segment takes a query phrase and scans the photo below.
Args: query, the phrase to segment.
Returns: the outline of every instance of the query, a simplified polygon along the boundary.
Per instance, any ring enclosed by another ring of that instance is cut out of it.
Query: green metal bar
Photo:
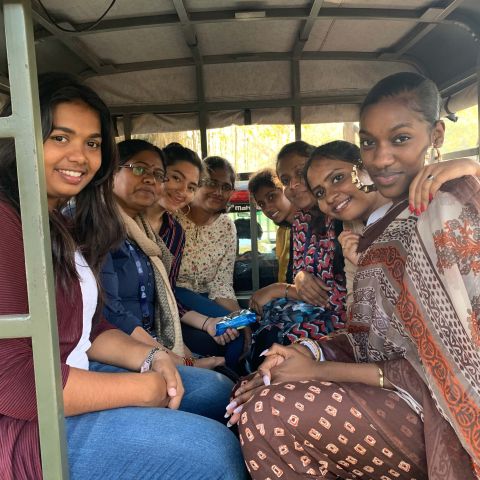
[[[478,147],[474,147],[467,149],[462,150],[446,153],[448,154],[442,154],[442,161],[456,159],[466,157],[477,157],[477,161],[478,160],[479,154],[479,147],[477,146]]]
[[[0,338],[15,338],[30,337],[32,329],[32,324],[30,315],[11,316],[11,315],[6,316],[2,315],[0,318]]]
[[[12,116],[0,118],[0,138],[3,138],[14,137],[15,133],[15,130],[18,128],[16,120],[17,120],[13,114]]]
[[[63,414],[63,401],[59,362],[59,346],[54,295],[54,287],[46,194],[37,76],[30,0],[4,0],[5,31],[13,113],[18,120],[18,130],[15,134],[15,141],[20,198],[22,209],[22,223],[24,242],[29,304],[32,329],[32,340],[40,436],[43,475],[45,479],[68,479],[68,469]]]
[[[130,115],[124,115],[123,118],[123,122],[124,134],[125,140],[129,140],[131,139],[132,131],[132,116]]]
[[[300,67],[298,59],[293,59],[291,62],[291,80],[292,96],[296,104],[292,108],[292,113],[293,121],[295,132],[295,141],[301,140],[301,107],[300,102],[301,98],[300,93]]]

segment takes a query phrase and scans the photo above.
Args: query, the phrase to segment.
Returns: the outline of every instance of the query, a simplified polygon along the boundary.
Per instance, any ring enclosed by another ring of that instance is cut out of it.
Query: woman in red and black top
[[[212,420],[176,410],[189,399],[176,369],[166,352],[138,342],[111,326],[97,315],[97,277],[104,258],[111,247],[124,236],[112,198],[111,183],[117,164],[112,123],[107,107],[91,89],[62,74],[51,74],[41,78],[39,86],[44,145],[45,175],[49,212],[55,280],[62,383],[71,478],[183,478],[193,470],[195,478],[206,478],[212,471],[217,478],[244,478],[243,466],[236,439],[223,425]],[[0,339],[0,478],[4,480],[41,479],[41,468],[31,339]],[[2,228],[0,239],[0,315],[28,313],[28,304],[14,144],[11,139],[0,143],[0,224]],[[92,360],[113,365],[108,373],[88,370]],[[75,199],[74,213],[67,218],[60,212],[71,199]],[[11,115],[11,108],[8,104],[2,115]],[[182,458],[182,463],[172,462],[172,458]],[[202,435],[208,435],[208,442],[202,441]],[[135,408],[131,407],[170,407],[166,408]]]
[[[259,290],[250,298],[250,307],[256,310],[261,316],[260,324],[254,333],[250,365],[255,370],[263,359],[259,354],[274,343],[287,345],[303,336],[317,340],[334,331],[344,328],[345,316],[345,299],[346,291],[343,258],[337,238],[343,228],[340,222],[326,216],[319,211],[314,197],[303,179],[303,169],[315,147],[303,141],[297,141],[284,146],[278,154],[276,168],[278,177],[283,185],[285,195],[297,209],[292,225],[293,273],[294,283],[275,283]]]

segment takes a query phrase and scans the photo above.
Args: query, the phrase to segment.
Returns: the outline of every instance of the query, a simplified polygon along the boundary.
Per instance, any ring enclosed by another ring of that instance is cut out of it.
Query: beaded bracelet
[[[183,362],[185,366],[188,366],[193,367],[194,365],[194,361],[193,357],[185,357],[187,356],[183,357]]]

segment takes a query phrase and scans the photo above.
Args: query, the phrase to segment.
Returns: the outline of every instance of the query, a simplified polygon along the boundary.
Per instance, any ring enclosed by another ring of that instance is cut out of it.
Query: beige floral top
[[[189,289],[197,293],[207,293],[210,299],[222,298],[235,299],[236,297],[233,288],[233,275],[237,244],[236,228],[233,222],[226,214],[221,214],[211,225],[198,226],[183,214],[178,214],[177,217],[185,231],[186,241],[177,282],[177,286]]]

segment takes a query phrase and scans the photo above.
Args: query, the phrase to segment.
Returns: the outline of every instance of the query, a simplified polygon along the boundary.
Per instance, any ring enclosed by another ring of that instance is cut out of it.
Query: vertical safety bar
[[[46,194],[37,76],[30,0],[4,0],[5,29],[13,115],[9,119],[0,119],[0,136],[15,136],[15,142],[25,255],[29,305],[32,337],[43,474],[45,479],[68,479],[68,469],[63,414],[63,401],[59,362],[59,348],[54,295],[54,287]],[[0,337],[2,333],[2,321],[8,322],[8,317],[0,321]],[[25,336],[24,328],[19,328],[19,336]]]
[[[258,240],[257,211],[256,203],[254,199],[252,194],[249,195],[250,213],[250,226],[251,248],[251,256],[252,278],[252,291],[255,292],[259,289],[260,266],[258,248]]]

